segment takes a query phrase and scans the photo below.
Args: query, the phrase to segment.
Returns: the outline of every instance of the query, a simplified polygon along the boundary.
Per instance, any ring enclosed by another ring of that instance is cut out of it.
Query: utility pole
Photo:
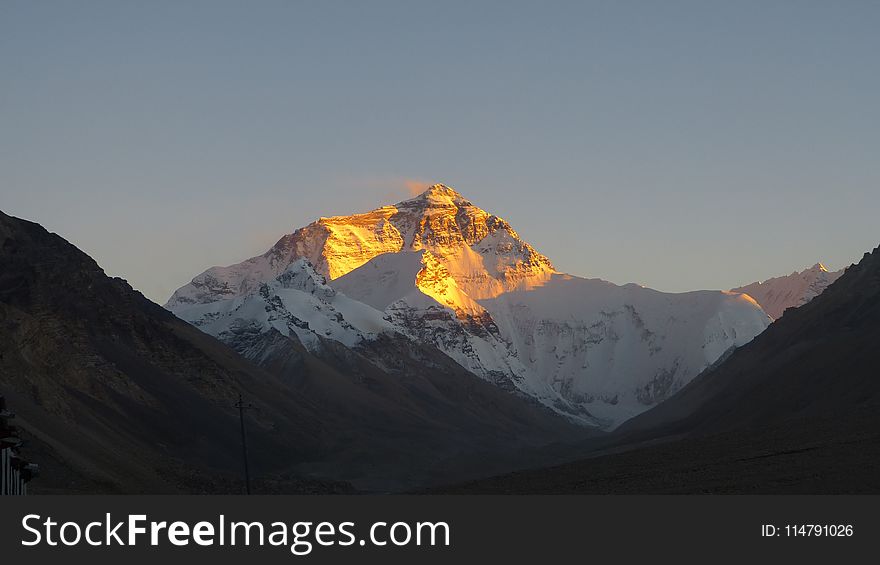
[[[250,495],[251,493],[250,476],[248,458],[248,454],[246,433],[244,417],[245,410],[254,408],[252,404],[245,404],[240,393],[239,394],[238,402],[234,405],[239,410],[243,460],[245,477],[246,494]]]

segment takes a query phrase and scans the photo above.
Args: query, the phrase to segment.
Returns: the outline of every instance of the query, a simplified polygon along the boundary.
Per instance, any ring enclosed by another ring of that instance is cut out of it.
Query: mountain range
[[[175,314],[252,358],[256,358],[239,343],[242,336],[281,334],[320,357],[331,341],[358,350],[390,335],[440,351],[473,374],[505,390],[537,401],[580,425],[608,430],[669,397],[730,350],[746,343],[766,328],[772,320],[750,296],[738,292],[704,291],[670,294],[632,284],[622,285],[557,272],[549,259],[523,240],[508,222],[477,207],[449,186],[435,184],[416,197],[362,214],[322,218],[283,237],[268,251],[234,266],[210,268],[174,293],[165,306]],[[387,362],[380,353],[374,360],[380,365]]]
[[[435,185],[412,199],[361,214],[323,218],[281,237],[268,252],[233,266],[211,268],[174,293],[163,308],[148,300],[121,279],[108,277],[87,254],[36,224],[0,213],[0,391],[16,414],[28,458],[44,469],[32,492],[240,492],[242,459],[236,403],[243,396],[256,492],[381,492],[431,488],[438,492],[746,492],[877,490],[865,468],[876,447],[875,382],[870,372],[877,341],[878,251],[844,272],[830,273],[822,266],[727,291],[669,293],[561,273],[504,220],[479,208],[447,185]],[[468,481],[526,468],[537,469],[475,482]]]

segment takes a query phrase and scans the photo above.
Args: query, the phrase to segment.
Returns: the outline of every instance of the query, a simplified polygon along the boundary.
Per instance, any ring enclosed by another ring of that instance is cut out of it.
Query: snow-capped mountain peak
[[[477,207],[449,186],[436,184],[414,198],[359,214],[324,217],[283,237],[266,253],[230,267],[214,267],[196,277],[172,296],[165,306],[171,309],[188,304],[203,303],[251,292],[261,283],[276,277],[298,258],[306,258],[320,274],[334,280],[360,267],[378,255],[388,253],[428,251],[443,265],[462,290],[476,299],[495,296],[518,285],[539,281],[555,271],[549,260],[521,239],[508,222]]]
[[[800,306],[808,302],[823,291],[843,274],[843,269],[832,272],[827,269],[823,263],[819,262],[812,266],[799,272],[795,271],[789,275],[773,278],[732,289],[733,292],[738,292],[747,294],[756,300],[765,311],[774,319],[781,317],[786,309]]]
[[[358,214],[324,217],[287,235],[265,253],[233,266],[211,268],[174,293],[166,306],[181,317],[226,341],[234,342],[245,327],[248,334],[273,330],[292,336],[317,353],[330,339],[356,349],[388,332],[440,350],[472,373],[512,392],[529,396],[580,423],[609,428],[667,398],[732,347],[740,346],[762,331],[771,321],[754,300],[741,294],[707,291],[671,295],[635,285],[620,286],[597,279],[586,279],[557,272],[549,259],[523,240],[507,221],[480,208],[449,186],[437,183],[413,198]]]
[[[462,203],[470,204],[465,198],[451,187],[438,183],[430,186],[422,193],[405,202],[424,201],[429,202],[435,205],[454,205]]]

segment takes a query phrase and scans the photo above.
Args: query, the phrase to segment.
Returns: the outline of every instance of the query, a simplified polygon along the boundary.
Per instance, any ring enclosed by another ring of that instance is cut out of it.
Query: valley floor
[[[618,453],[601,455],[550,468],[526,471],[435,489],[432,494],[727,494],[823,494],[880,493],[880,417],[875,407],[835,419],[808,422],[792,422],[785,427],[732,432],[706,437],[671,440]]]

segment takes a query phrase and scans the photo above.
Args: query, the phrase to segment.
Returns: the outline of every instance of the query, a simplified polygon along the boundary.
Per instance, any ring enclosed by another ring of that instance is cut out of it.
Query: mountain
[[[364,214],[322,218],[283,237],[266,253],[230,267],[215,267],[194,278],[192,282],[176,291],[165,306],[172,310],[188,304],[211,302],[252,292],[262,284],[278,276],[298,259],[303,258],[313,265],[317,272],[332,280],[347,274],[382,254],[425,250],[429,255],[437,258],[448,271],[444,279],[452,278],[461,289],[473,298],[492,297],[519,284],[535,285],[554,271],[548,259],[523,242],[507,222],[476,207],[452,189],[443,185],[434,185],[418,197],[390,206],[385,206]],[[424,288],[444,281],[425,281]]]
[[[258,332],[276,331],[296,338],[314,355],[323,356],[329,340],[356,349],[389,335],[441,351],[470,372],[503,389],[534,399],[581,425],[610,429],[668,397],[728,351],[744,344],[766,328],[771,320],[751,298],[741,293],[706,291],[677,294],[663,293],[631,284],[620,286],[597,279],[587,279],[558,272],[549,259],[524,242],[508,222],[481,209],[448,186],[436,184],[417,197],[362,214],[322,218],[281,238],[268,252],[233,266],[210,268],[173,294],[165,308],[229,344],[237,328],[247,326]]]
[[[880,451],[880,381],[876,372],[880,347],[880,246],[846,271],[820,295],[798,308],[789,310],[753,341],[740,348],[714,368],[703,373],[670,399],[624,424],[610,436],[588,443],[589,458],[548,469],[538,469],[442,489],[446,492],[489,493],[611,492],[828,493],[880,493],[880,479],[875,470]]]
[[[370,342],[356,351],[341,341],[303,332],[323,358],[311,354],[295,332],[264,331],[260,318],[226,328],[229,346],[181,320],[132,289],[123,279],[107,277],[95,261],[66,241],[36,224],[0,213],[0,391],[17,413],[17,424],[28,441],[28,457],[41,466],[42,476],[30,486],[36,492],[241,492],[238,412],[234,406],[240,392],[255,409],[247,414],[251,468],[258,492],[346,492],[354,485],[366,489],[396,489],[503,470],[514,451],[584,436],[584,432],[537,404],[506,393],[474,376],[441,352],[391,334],[372,333]],[[337,295],[302,261],[265,294],[243,297],[242,309],[276,307],[267,317],[286,315],[276,298],[299,292],[313,301],[296,302],[304,319],[330,323],[342,312],[364,328],[387,323],[367,306]],[[346,331],[345,321],[321,330]],[[308,308],[326,308],[310,318]]]
[[[826,288],[843,274],[843,270],[829,272],[822,263],[817,263],[811,267],[800,272],[794,272],[790,275],[773,278],[760,282],[756,282],[733,289],[730,291],[747,294],[756,300],[761,307],[774,319],[780,318],[786,309],[802,306],[823,292]]]

